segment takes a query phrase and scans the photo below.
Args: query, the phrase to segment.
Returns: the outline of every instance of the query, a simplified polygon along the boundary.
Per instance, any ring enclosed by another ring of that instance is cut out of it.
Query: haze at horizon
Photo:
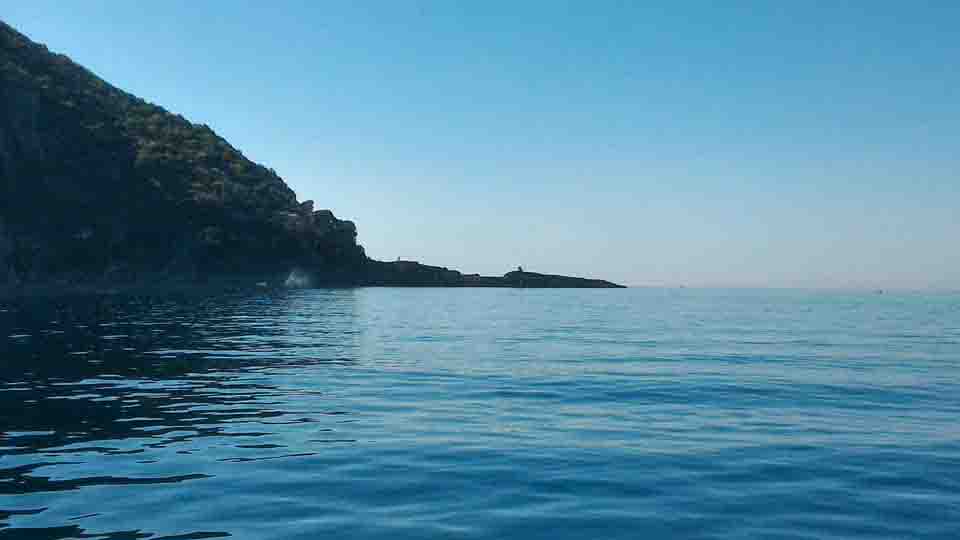
[[[71,57],[115,85],[213,128],[252,159],[275,169],[300,196],[359,224],[360,241],[374,258],[412,260],[497,275],[522,264],[528,270],[599,277],[633,285],[912,288],[960,288],[958,137],[957,5],[935,1],[919,7],[890,2],[851,3],[841,6],[786,6],[741,2],[719,6],[697,1],[656,8],[623,2],[587,4],[551,2],[460,4],[436,2],[281,3],[279,7],[212,2],[137,5],[105,1],[74,5],[42,1],[4,7],[1,17],[33,39]]]

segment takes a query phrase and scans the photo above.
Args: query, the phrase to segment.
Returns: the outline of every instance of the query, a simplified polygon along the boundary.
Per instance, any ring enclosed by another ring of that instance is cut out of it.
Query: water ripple
[[[677,290],[579,291],[342,289],[191,298],[83,298],[0,305],[0,538],[314,538],[324,536],[355,538],[953,538],[960,537],[960,297],[947,295],[859,295],[835,293]]]

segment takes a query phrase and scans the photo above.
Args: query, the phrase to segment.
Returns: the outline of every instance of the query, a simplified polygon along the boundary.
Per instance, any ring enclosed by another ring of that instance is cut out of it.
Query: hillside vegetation
[[[364,258],[352,223],[336,219],[330,211],[314,211],[312,203],[299,204],[293,192],[274,171],[251,161],[206,125],[199,125],[112,86],[65,56],[53,53],[0,21],[0,264],[0,281],[119,279],[133,280],[158,274],[193,276],[223,272],[276,272],[295,264],[342,268],[363,264]]]

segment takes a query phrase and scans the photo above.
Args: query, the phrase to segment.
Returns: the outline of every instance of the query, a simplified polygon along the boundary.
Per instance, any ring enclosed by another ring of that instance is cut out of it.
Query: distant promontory
[[[273,170],[253,162],[205,125],[198,125],[112,86],[67,57],[50,52],[0,20],[0,291],[42,286],[113,287],[226,282],[265,286],[288,284],[297,286],[358,285],[530,287],[620,287],[611,282],[518,271],[498,277],[484,277],[409,261],[382,262],[368,258],[357,241],[357,226],[308,201],[302,202]]]

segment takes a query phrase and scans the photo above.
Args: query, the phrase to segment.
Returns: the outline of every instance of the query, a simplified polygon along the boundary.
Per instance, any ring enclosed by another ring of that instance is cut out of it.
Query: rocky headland
[[[0,292],[48,289],[91,289],[215,284],[227,283],[239,286],[365,286],[620,287],[611,282],[517,271],[498,277],[484,277],[408,261],[383,262],[369,258],[357,241],[357,226],[308,201],[302,202],[273,170],[253,162],[205,125],[199,125],[112,86],[67,57],[50,52],[0,20]]]

